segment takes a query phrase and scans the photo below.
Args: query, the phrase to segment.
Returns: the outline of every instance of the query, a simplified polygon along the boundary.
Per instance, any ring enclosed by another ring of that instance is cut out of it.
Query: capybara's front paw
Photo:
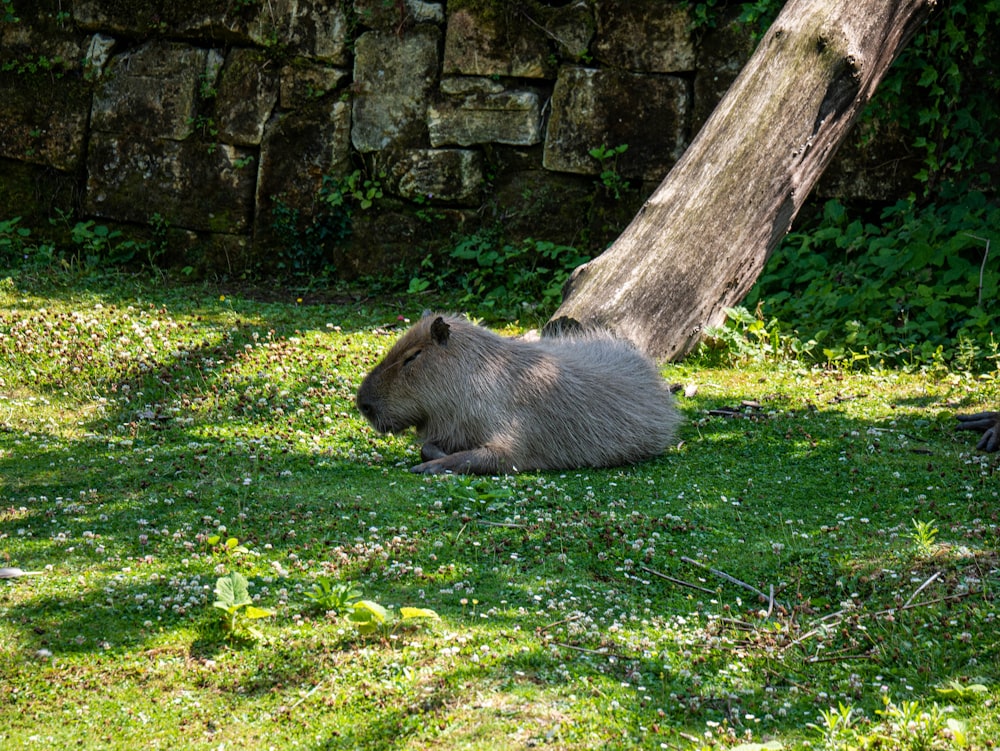
[[[426,441],[421,447],[421,457],[424,462],[429,462],[447,456],[446,452],[435,444]]]
[[[440,474],[444,474],[451,471],[442,465],[441,461],[438,458],[433,460],[424,462],[410,468],[410,473],[435,475]]]
[[[461,451],[441,456],[422,463],[411,468],[410,472],[425,474],[445,474],[443,473],[493,475],[514,471],[512,467],[490,449],[486,447],[480,447],[476,449]],[[435,449],[441,450],[433,444],[429,444]]]

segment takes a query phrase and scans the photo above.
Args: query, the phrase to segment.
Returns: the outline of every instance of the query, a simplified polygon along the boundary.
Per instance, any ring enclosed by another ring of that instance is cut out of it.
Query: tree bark
[[[789,0],[746,66],[688,149],[615,243],[605,253],[575,270],[549,327],[598,325],[629,339],[660,361],[682,357],[696,345],[706,327],[723,323],[724,309],[738,304],[757,279],[769,255],[787,233],[802,204],[890,66],[934,6],[936,0]]]

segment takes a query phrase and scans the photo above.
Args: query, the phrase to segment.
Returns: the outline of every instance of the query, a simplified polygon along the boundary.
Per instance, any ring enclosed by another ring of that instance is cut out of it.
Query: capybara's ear
[[[450,335],[450,327],[440,315],[431,323],[431,336],[435,343],[441,346],[446,346]]]

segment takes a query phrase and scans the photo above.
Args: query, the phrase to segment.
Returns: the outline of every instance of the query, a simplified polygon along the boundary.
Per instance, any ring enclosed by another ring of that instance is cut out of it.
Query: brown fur
[[[361,412],[379,432],[398,432],[413,426],[423,441],[422,462],[410,471],[425,473],[451,472],[493,474],[532,470],[614,466],[631,463],[660,454],[670,443],[680,418],[668,389],[653,363],[629,344],[598,333],[551,337],[532,342],[503,338],[458,316],[428,314],[404,334],[360,385],[356,401]]]

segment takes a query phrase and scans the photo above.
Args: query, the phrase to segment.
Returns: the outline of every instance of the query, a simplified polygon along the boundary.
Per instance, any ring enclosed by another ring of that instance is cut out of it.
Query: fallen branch
[[[895,615],[896,613],[956,600],[963,599],[977,593],[971,590],[967,592],[948,595],[930,600],[913,603],[913,598],[936,578],[937,574],[922,584],[904,605],[900,607],[886,609],[869,613],[847,610],[841,610],[818,619],[817,623],[836,618],[841,618],[823,626],[813,628],[794,641],[785,646],[784,650],[790,649],[824,630],[834,629],[847,614],[854,614],[860,620],[866,618],[878,618]]]
[[[581,614],[576,614],[538,628],[535,630],[539,633],[543,633],[554,627],[578,620],[584,616]]]
[[[756,631],[757,627],[753,624],[741,620],[730,618],[720,618],[721,622],[743,631]]]
[[[708,594],[716,594],[715,591],[665,574],[643,565],[639,565],[640,570],[655,576],[662,578],[675,584],[693,589]]]
[[[914,592],[906,602],[903,607],[903,609],[910,605],[915,598],[928,586],[941,575],[942,571],[937,571],[920,586]]]
[[[873,659],[871,655],[865,654],[853,654],[851,655],[846,655],[823,657],[817,657],[807,658],[805,661],[810,664],[839,662],[855,660],[869,660]]]
[[[294,703],[290,706],[279,709],[272,719],[276,720],[280,717],[290,715],[293,711],[314,694],[327,682],[328,678],[324,678],[318,682],[315,686],[302,696]]]
[[[773,588],[770,596],[749,584],[738,579],[717,569],[709,567],[695,560],[681,555],[681,560],[692,565],[702,568],[721,578],[756,594],[765,601],[777,602],[773,600]],[[780,608],[784,608],[780,603],[776,603]]]
[[[978,593],[971,590],[967,592],[955,594],[911,604],[906,604],[899,608],[891,608],[875,613],[876,616],[887,615],[893,614],[898,611],[902,611],[919,608],[941,603],[962,599]]]
[[[607,656],[611,654],[605,647],[600,650],[595,650],[567,644],[559,642],[552,642],[553,646],[569,649],[588,654],[603,656]]]
[[[28,571],[15,567],[5,567],[0,569],[0,579],[16,579],[27,576],[39,576],[44,573],[41,571]]]

